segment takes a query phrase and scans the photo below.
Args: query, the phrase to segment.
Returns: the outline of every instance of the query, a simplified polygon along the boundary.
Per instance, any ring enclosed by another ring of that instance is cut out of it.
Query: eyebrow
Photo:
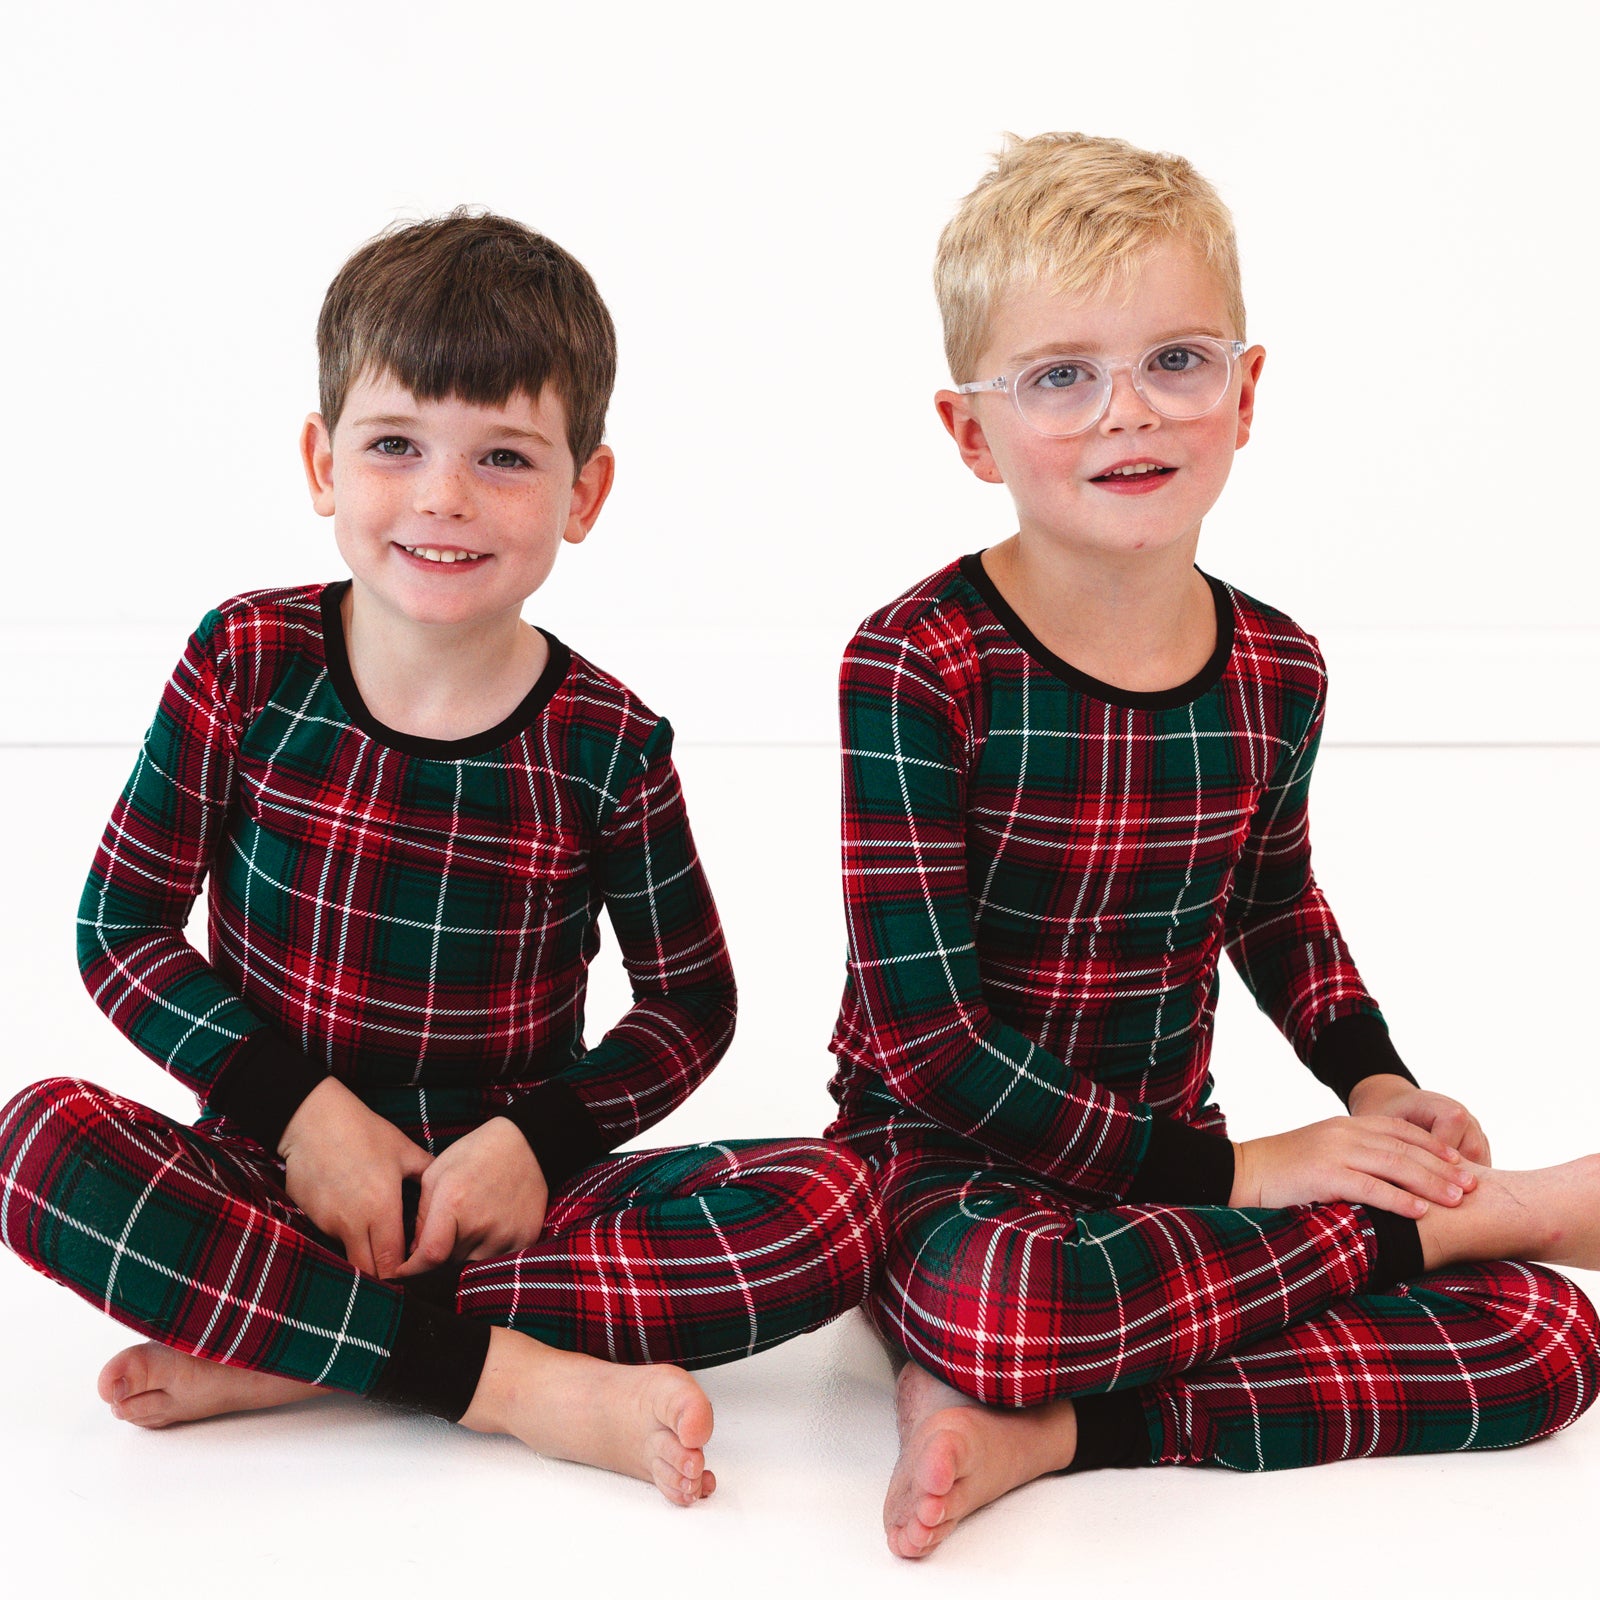
[[[386,414],[363,417],[351,425],[357,428],[380,427],[408,430],[417,426],[418,419],[415,415]],[[552,441],[537,431],[506,425],[497,427],[492,432],[492,437],[532,442],[553,449]]]
[[[1037,346],[1011,357],[1013,365],[1026,365],[1038,359],[1054,355],[1099,353],[1095,346],[1087,342],[1078,344],[1064,339]],[[1147,343],[1145,349],[1191,337],[1202,336],[1222,340],[1226,337],[1220,330],[1209,327],[1186,327],[1158,336]]]

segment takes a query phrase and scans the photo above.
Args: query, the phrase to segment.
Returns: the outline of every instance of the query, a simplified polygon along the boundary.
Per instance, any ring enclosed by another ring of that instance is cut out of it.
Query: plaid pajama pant
[[[282,1162],[216,1118],[191,1128],[85,1082],[60,1078],[30,1086],[0,1112],[0,1240],[30,1264],[145,1336],[200,1357],[366,1394],[386,1367],[400,1317],[401,1289],[355,1271],[284,1193]],[[520,1254],[470,1263],[406,1292],[436,1294],[464,1316],[513,1327],[553,1345],[620,1362],[707,1366],[749,1355],[824,1323],[860,1301],[880,1252],[876,1204],[866,1166],[845,1148],[812,1138],[783,1141],[740,1141],[611,1156],[584,1167],[552,1193],[541,1239]]]
[[[883,1158],[878,1177],[887,1241],[885,1268],[869,1294],[868,1312],[883,1335],[934,1375],[982,1403],[1020,1408],[1067,1396],[1120,1393],[1137,1402],[1148,1444],[1127,1461],[1271,1470],[1364,1456],[1507,1447],[1570,1424],[1593,1402],[1600,1379],[1600,1319],[1580,1289],[1543,1266],[1507,1260],[1456,1266],[1376,1289],[1369,1284],[1377,1241],[1366,1209],[1337,1203],[1275,1210],[1147,1204],[1081,1210],[1047,1184],[1005,1168],[977,1167],[945,1150],[903,1145]]]

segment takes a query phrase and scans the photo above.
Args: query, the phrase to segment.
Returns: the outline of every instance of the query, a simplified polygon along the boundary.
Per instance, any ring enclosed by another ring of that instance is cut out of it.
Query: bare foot
[[[515,1436],[542,1454],[604,1468],[655,1483],[667,1500],[685,1506],[714,1492],[716,1476],[704,1466],[704,1448],[714,1427],[710,1401],[690,1375],[674,1366],[623,1366],[552,1348],[510,1329],[494,1327],[482,1378],[461,1424],[475,1431]]]
[[[941,1410],[965,1406],[974,1406],[978,1403],[935,1377],[913,1361],[906,1359],[898,1372],[896,1391],[896,1415],[898,1435],[902,1449],[910,1436],[934,1413]]]
[[[1479,1180],[1458,1207],[1432,1206],[1418,1222],[1426,1271],[1460,1262],[1507,1258],[1532,1260],[1558,1266],[1600,1269],[1600,1155],[1590,1155],[1565,1164],[1528,1171],[1511,1171],[1462,1162]]]
[[[1070,1465],[1076,1445],[1076,1415],[1070,1399],[1020,1411],[981,1406],[943,1384],[911,1362],[900,1373],[896,1398],[902,1448],[886,1496],[882,1518],[890,1550],[901,1557],[919,1558],[938,1546],[966,1516],[1034,1478]]]
[[[103,1367],[97,1382],[98,1393],[118,1419],[151,1429],[225,1413],[276,1407],[332,1392],[325,1389],[286,1378],[201,1359],[152,1342],[135,1345],[118,1353]]]

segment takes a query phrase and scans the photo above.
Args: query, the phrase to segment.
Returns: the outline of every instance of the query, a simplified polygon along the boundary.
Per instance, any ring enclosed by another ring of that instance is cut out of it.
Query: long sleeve
[[[96,1003],[133,1044],[207,1102],[234,1115],[271,1149],[301,1100],[326,1074],[245,1004],[183,935],[189,913],[211,867],[235,792],[239,713],[227,694],[225,669],[219,665],[220,616],[213,611],[193,636],[166,689],[128,782],[106,828],[82,897],[78,917],[78,955],[82,977]]]
[[[605,817],[593,869],[629,978],[634,1002],[617,1023],[579,1061],[519,1098],[506,1114],[522,1128],[552,1184],[637,1134],[672,1111],[705,1077],[727,1049],[735,1027],[736,991],[722,928],[692,839],[679,779],[671,758],[672,730],[661,720],[644,744],[636,770]]]
[[[1357,1081],[1379,1072],[1412,1078],[1392,1045],[1378,1005],[1365,986],[1311,868],[1308,807],[1309,788],[1324,721],[1326,672],[1304,737],[1285,754],[1260,800],[1234,878],[1226,910],[1226,949],[1256,1000],[1315,1074],[1346,1100]]]
[[[945,685],[934,655],[955,653],[933,632],[922,640],[869,625],[858,633],[844,659],[841,680],[844,884],[849,940],[849,974],[878,1074],[896,1097],[942,1126],[1054,1182],[1113,1196],[1223,1203],[1232,1184],[1232,1150],[1227,1141],[1192,1129],[1079,1073],[996,1015],[983,993],[967,864],[967,777],[973,751],[967,701]]]

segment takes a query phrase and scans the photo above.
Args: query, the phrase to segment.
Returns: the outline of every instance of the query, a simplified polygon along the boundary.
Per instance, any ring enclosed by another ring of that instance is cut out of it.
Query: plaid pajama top
[[[348,583],[245,594],[209,614],[189,641],[107,828],[79,908],[79,962],[93,998],[135,1045],[271,1149],[300,1101],[329,1072],[430,1148],[502,1113],[523,1127],[552,1184],[667,1114],[705,1076],[732,1038],[736,993],[721,928],[692,840],[671,753],[672,730],[619,683],[552,638],[542,679],[505,722],[468,740],[432,741],[390,731],[365,708],[350,670],[338,606]],[[609,914],[633,988],[634,1005],[593,1049],[582,1038],[587,966],[598,948],[600,908]],[[208,881],[209,961],[185,941],[182,930],[197,893]]]
[[[1154,1199],[1225,1204],[1232,1179],[1232,1146],[1203,1127],[1219,956],[1225,947],[1254,995],[1317,1075],[1343,1094],[1372,1072],[1405,1072],[1311,872],[1306,800],[1323,717],[1326,671],[1315,641],[1288,618],[1213,578],[1217,647],[1197,678],[1168,692],[1134,693],[1099,683],[1053,655],[1025,627],[972,555],[937,572],[865,621],[847,649],[841,672],[844,885],[849,939],[848,975],[835,1035],[837,1120],[830,1130],[876,1156],[908,1140],[942,1143],[1040,1175],[1086,1202]]]

